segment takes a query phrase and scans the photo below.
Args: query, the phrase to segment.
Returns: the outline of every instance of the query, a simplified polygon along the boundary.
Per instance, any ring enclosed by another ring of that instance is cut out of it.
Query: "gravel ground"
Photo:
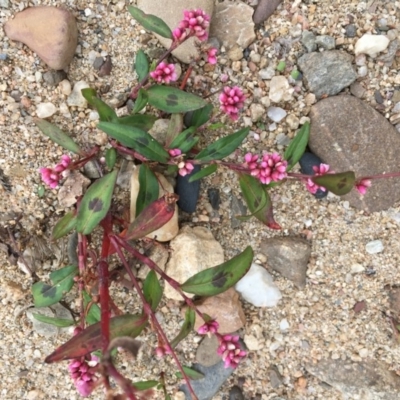
[[[231,228],[230,218],[231,197],[239,195],[237,178],[232,172],[224,171],[204,181],[198,210],[194,215],[182,217],[184,222],[203,225],[211,229],[229,257],[250,243],[257,253],[263,239],[278,235],[304,235],[313,240],[306,289],[299,290],[289,281],[275,274],[275,281],[283,295],[283,300],[273,309],[256,308],[244,303],[247,324],[241,333],[256,336],[260,349],[251,352],[215,399],[222,400],[239,377],[245,377],[244,393],[249,398],[259,392],[265,400],[279,395],[287,399],[342,399],[340,393],[308,374],[304,367],[305,362],[327,358],[354,360],[375,359],[385,361],[391,370],[400,371],[400,352],[387,317],[389,306],[385,285],[400,284],[399,260],[400,248],[398,239],[399,203],[389,210],[368,215],[352,208],[334,195],[318,202],[297,183],[290,183],[274,191],[276,220],[284,227],[280,232],[266,230],[256,219],[243,223],[236,229]],[[0,128],[0,167],[9,178],[11,191],[0,191],[0,225],[11,227],[22,250],[37,243],[36,237],[45,239],[62,209],[57,205],[57,191],[48,191],[42,199],[37,194],[40,179],[37,169],[42,166],[55,165],[63,150],[42,136],[32,122],[37,103],[50,102],[60,109],[67,99],[58,87],[50,87],[42,80],[47,67],[24,46],[8,40],[1,31],[1,52],[8,54],[8,59],[0,63]],[[189,85],[197,84],[197,89],[211,90],[223,72],[247,91],[246,109],[237,125],[249,124],[249,106],[268,94],[268,85],[258,77],[258,70],[267,65],[276,65],[284,51],[287,64],[294,63],[302,48],[298,40],[302,28],[333,36],[343,49],[352,54],[356,38],[346,38],[344,26],[350,23],[350,14],[354,16],[358,36],[373,28],[376,20],[385,16],[394,28],[400,28],[399,2],[339,0],[315,2],[294,2],[294,12],[290,13],[292,2],[286,1],[257,33],[257,41],[251,46],[248,59],[232,62],[222,48],[219,65],[207,72],[201,62],[195,69],[197,77],[189,81]],[[12,1],[8,9],[0,8],[0,24],[4,23],[17,11],[34,4],[67,5],[78,20],[80,35],[77,54],[67,73],[71,84],[83,80],[104,93],[103,100],[118,106],[136,78],[131,68],[135,52],[142,46],[156,48],[157,42],[134,23],[126,9],[127,1],[44,0],[40,1]],[[65,364],[43,365],[44,357],[69,337],[61,335],[45,339],[34,331],[23,310],[32,303],[30,280],[0,252],[1,272],[0,345],[4,352],[0,360],[1,399],[78,399],[77,394],[68,375]],[[70,119],[57,112],[50,121],[70,132],[83,144],[89,136],[102,145],[103,137],[95,134],[96,121],[89,119],[91,109],[71,109]],[[367,90],[365,100],[375,106],[374,92],[395,87],[397,59],[390,68],[375,60],[368,59],[369,74],[361,81]],[[291,137],[295,132],[282,122],[273,133],[260,124],[252,124],[252,133],[245,145],[246,150],[283,150],[276,143],[276,136],[282,132]],[[169,364],[156,360],[145,351],[141,360],[132,371],[132,377],[150,379]],[[112,56],[113,70],[110,76],[98,77],[89,60],[93,51]],[[303,89],[284,109],[300,119],[306,117],[310,107],[305,100],[308,93]],[[161,307],[160,316],[167,327],[178,328],[179,305],[169,301]],[[206,194],[209,187],[220,187],[222,200],[218,218],[211,216]],[[125,291],[115,290],[117,304],[127,311],[135,311],[135,298]],[[191,336],[181,348],[184,360],[193,361],[197,337]],[[267,373],[274,364],[283,377],[283,385],[273,389]],[[37,274],[43,278],[59,264],[51,258],[38,265]],[[364,247],[370,240],[383,241],[384,251],[370,256]],[[366,301],[366,309],[359,313],[352,311],[356,302]],[[276,45],[275,39],[284,36],[288,37],[287,47]],[[278,327],[283,318],[289,322],[289,329],[283,332]],[[385,100],[383,112],[390,116],[391,102]],[[177,384],[169,374],[169,389],[174,392]],[[355,264],[360,264],[365,271],[351,274]],[[18,215],[22,215],[19,226],[12,225]],[[123,368],[132,369],[129,360],[123,362]],[[258,255],[259,263],[265,262],[265,256]],[[89,398],[101,399],[98,392]],[[90,16],[85,15],[85,8],[92,11]],[[14,100],[22,96],[20,103]]]

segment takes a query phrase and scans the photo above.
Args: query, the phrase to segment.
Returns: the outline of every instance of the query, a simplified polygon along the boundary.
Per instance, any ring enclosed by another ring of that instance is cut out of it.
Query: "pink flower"
[[[169,83],[172,81],[176,81],[177,79],[177,75],[175,71],[175,67],[174,64],[168,64],[164,62],[161,62],[156,68],[154,71],[150,72],[150,76],[159,83]]]
[[[180,149],[176,148],[177,149],[172,149],[168,150],[168,153],[171,154],[169,155],[173,157],[180,156],[182,153]]]
[[[198,328],[198,333],[202,335],[204,335],[208,333],[214,334],[215,333],[218,331],[219,325],[217,321],[215,320],[211,320],[202,325]]]
[[[333,173],[333,171],[329,171],[330,167],[329,165],[325,164],[321,164],[318,166],[313,166],[313,169],[315,173],[314,177],[315,176],[319,176],[324,175],[329,173]],[[319,188],[320,189],[324,192],[326,191],[326,188],[317,184],[313,182],[311,178],[308,178],[306,182],[306,187],[309,192],[313,194],[315,194]]]
[[[98,380],[97,376],[95,375],[96,369],[98,362],[98,358],[95,356],[90,356],[90,360],[86,360],[85,358],[79,359],[72,359],[68,367],[70,375],[74,382],[75,387],[82,397],[86,397],[90,395],[95,388]]]
[[[285,179],[287,176],[286,168],[288,163],[277,153],[270,154],[265,153],[260,160],[258,155],[254,155],[251,153],[247,153],[244,158],[245,159],[244,166],[250,169],[250,175],[258,178],[262,184],[268,184],[272,182],[272,181],[276,182]]]
[[[245,97],[242,91],[239,87],[231,87],[233,88],[227,86],[223,88],[223,92],[220,94],[219,99],[221,106],[221,110],[225,113],[229,115],[232,120],[238,120],[238,113],[241,108],[243,108],[244,104]]]
[[[246,351],[241,349],[239,342],[239,336],[229,335],[219,336],[220,344],[217,350],[217,353],[222,356],[224,363],[225,368],[236,368],[241,360],[241,359],[245,357],[247,353]]]
[[[66,171],[71,162],[71,158],[67,155],[63,155],[59,164],[57,164],[54,168],[50,168],[44,167],[39,169],[39,172],[43,181],[49,186],[53,189],[59,185],[59,181],[62,179],[64,171]]]
[[[362,179],[357,182],[356,182],[355,186],[359,193],[363,195],[365,195],[365,194],[367,190],[371,185],[371,180],[367,179]]]
[[[194,168],[193,164],[189,162],[182,161],[182,162],[178,164],[179,172],[178,170],[179,175],[184,176],[191,173],[191,172]]]
[[[159,358],[161,358],[168,354],[172,354],[172,351],[170,347],[166,345],[159,345],[155,350],[156,356]]]
[[[212,64],[216,64],[217,62],[216,53],[217,55],[218,49],[214,48],[210,48],[207,52],[207,59],[208,63]]]
[[[207,40],[208,36],[207,29],[209,25],[210,21],[210,16],[200,9],[194,10],[185,10],[183,20],[179,24],[177,28],[173,30],[173,36],[176,40],[183,41],[186,37],[191,36],[195,36],[201,41]]]

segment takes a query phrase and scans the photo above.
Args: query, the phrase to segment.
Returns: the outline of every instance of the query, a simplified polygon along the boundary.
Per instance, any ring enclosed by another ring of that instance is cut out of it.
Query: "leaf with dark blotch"
[[[177,196],[173,194],[169,194],[163,196],[146,207],[134,221],[129,225],[126,236],[124,238],[127,240],[135,240],[143,237],[160,228],[170,220],[174,214],[175,210],[175,204],[177,200]]]
[[[190,278],[180,286],[183,291],[189,293],[201,296],[213,296],[221,293],[233,286],[246,274],[250,267],[253,259],[253,249],[249,246],[241,253],[230,260],[218,266],[207,269],[196,274]]]
[[[71,211],[64,215],[56,224],[53,229],[52,234],[52,240],[56,240],[66,235],[74,229],[76,225],[77,221],[76,217],[75,212]]]
[[[212,114],[213,106],[210,102],[207,105],[197,110],[186,113],[184,119],[185,125],[188,127],[195,127],[197,128],[204,124],[210,120]]]
[[[100,308],[96,303],[92,302],[92,298],[91,297],[86,291],[83,291],[83,297],[84,305],[86,313],[86,322],[90,325],[94,324],[100,321],[101,319],[101,312]],[[90,303],[91,303],[90,307],[88,310],[87,308]]]
[[[86,88],[81,90],[83,96],[88,102],[92,106],[96,109],[99,115],[100,121],[105,121],[114,122],[117,120],[117,116],[114,110],[104,102],[98,98],[95,90],[90,88]]]
[[[156,176],[147,164],[141,164],[139,168],[139,191],[136,202],[136,217],[148,206],[153,202],[158,199],[159,195],[159,184]]]
[[[142,110],[147,104],[148,102],[148,95],[146,90],[142,89],[140,89],[134,103],[134,106],[132,110],[132,113],[135,114]]]
[[[151,129],[157,119],[157,117],[153,115],[147,114],[133,114],[135,115],[126,116],[118,118],[117,122],[122,125],[124,125],[134,127],[142,130],[143,131],[147,131]]]
[[[52,124],[45,120],[36,118],[35,117],[34,122],[38,127],[42,133],[48,137],[54,142],[58,144],[65,149],[77,154],[83,155],[84,154],[80,147],[65,133],[56,126]]]
[[[344,172],[335,174],[329,174],[318,176],[311,177],[312,181],[317,184],[326,188],[326,189],[339,196],[345,195],[351,191],[355,184],[355,175],[353,171]]]
[[[224,158],[228,156],[236,150],[247,136],[249,132],[250,128],[244,128],[232,134],[218,140],[214,142],[195,156],[196,160],[208,161],[219,160]]]
[[[136,54],[135,63],[135,69],[138,76],[138,78],[139,82],[143,80],[145,78],[149,71],[149,62],[147,57],[143,50],[140,49]]]
[[[259,220],[272,229],[281,229],[280,225],[274,220],[272,203],[269,196],[267,188],[257,179],[247,174],[242,174],[239,181],[242,194],[251,213],[253,215]]]
[[[77,217],[77,224],[76,228],[77,232],[87,235],[91,233],[94,229],[102,220],[106,216],[111,204],[111,200],[118,172],[118,170],[115,170],[104,176],[91,185],[85,194],[80,204]]]
[[[41,322],[46,323],[50,325],[62,328],[64,327],[68,327],[74,325],[75,323],[73,320],[54,317],[50,317],[45,315],[34,313],[33,312],[33,317],[37,320]]]
[[[170,157],[168,152],[164,149],[162,145],[155,140],[151,135],[144,131],[135,127],[106,122],[100,122],[97,127],[118,141],[125,146],[135,150],[143,156],[150,160],[165,163],[169,160]]]
[[[128,6],[128,9],[133,18],[138,22],[146,29],[168,39],[172,39],[172,32],[168,26],[163,20],[156,16],[151,14],[147,14],[138,8],[133,6]]]
[[[190,176],[189,181],[190,183],[203,178],[212,174],[217,171],[218,167],[218,165],[216,164],[212,164],[202,169],[201,170],[194,174]]]
[[[158,109],[170,113],[183,113],[201,108],[207,104],[205,100],[200,97],[173,87],[161,85],[153,85],[147,91],[149,104]]]
[[[192,380],[198,380],[204,378],[204,374],[201,373],[191,368],[186,366],[182,366],[183,369],[186,375]],[[174,374],[178,377],[176,378],[182,379],[183,377],[182,373],[179,371]]]
[[[32,287],[32,291],[35,307],[43,307],[50,306],[59,302],[62,298],[64,294],[70,291],[74,283],[74,277],[78,274],[78,270],[77,266],[67,266],[55,271],[50,274],[50,278],[52,285],[47,284],[43,282],[36,282]]]
[[[85,356],[87,354],[100,349],[103,347],[103,339],[100,321],[97,324],[91,325],[79,334],[73,337],[68,341],[57,349],[45,359],[46,364],[64,360],[78,358]],[[117,337],[126,336],[133,338],[137,337],[147,325],[148,321],[147,316],[143,315],[134,315],[127,314],[115,317],[110,319],[110,338],[111,340]]]
[[[158,305],[161,300],[163,291],[156,274],[153,270],[150,270],[143,284],[143,293],[147,301],[151,307],[152,311],[156,311]]]
[[[169,343],[171,343],[171,347],[174,348],[184,339],[185,339],[194,328],[196,315],[194,310],[192,308],[188,307],[185,314],[185,319],[183,324],[178,335]]]
[[[308,144],[310,132],[310,126],[309,122],[306,122],[299,131],[290,143],[286,150],[284,154],[284,158],[288,163],[287,171],[290,171],[294,166],[300,159],[304,153]]]

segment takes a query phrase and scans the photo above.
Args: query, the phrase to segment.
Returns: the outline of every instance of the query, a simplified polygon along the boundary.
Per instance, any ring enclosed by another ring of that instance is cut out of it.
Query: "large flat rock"
[[[400,136],[392,125],[380,114],[366,103],[352,96],[342,95],[323,99],[312,107],[310,115],[311,119],[311,128],[309,145],[313,152],[317,155],[336,172],[341,172],[351,170],[355,171],[357,177],[400,171]],[[387,209],[400,199],[400,178],[374,180],[366,195],[362,196],[354,189],[343,198],[349,201],[352,206],[371,212]]]

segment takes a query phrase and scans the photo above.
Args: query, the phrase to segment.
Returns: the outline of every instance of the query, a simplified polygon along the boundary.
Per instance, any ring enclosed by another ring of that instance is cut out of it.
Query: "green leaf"
[[[159,382],[155,380],[151,380],[147,381],[135,382],[132,384],[135,389],[140,391],[145,390],[151,389],[159,384]]]
[[[74,283],[74,278],[78,273],[78,268],[75,266],[67,266],[51,273],[50,278],[52,282],[52,285],[50,285],[40,281],[35,283],[32,287],[32,291],[34,300],[35,307],[43,307],[50,306],[59,302],[62,298],[64,294],[70,291]]]
[[[348,171],[346,172],[309,177],[315,183],[326,188],[328,190],[337,195],[341,196],[346,194],[351,191],[355,184],[355,175],[353,171]]]
[[[204,375],[201,373],[191,368],[186,366],[182,366],[183,369],[186,375],[192,380],[198,380],[204,378]],[[174,374],[178,377],[176,378],[182,379],[183,377],[182,373],[179,371]]]
[[[184,154],[189,152],[197,143],[199,139],[198,137],[195,137],[196,128],[195,127],[191,127],[182,132],[177,136],[175,138],[172,142],[169,147],[170,149],[174,149],[179,148]]]
[[[113,109],[100,99],[98,98],[95,90],[90,88],[86,88],[81,90],[83,96],[88,102],[92,106],[96,109],[99,115],[100,121],[104,121],[113,122],[117,120],[117,115]]]
[[[162,297],[162,288],[157,277],[156,273],[152,270],[150,270],[143,284],[143,293],[153,312],[155,312]]]
[[[44,196],[45,192],[45,187],[43,185],[39,185],[37,190],[37,194],[39,198],[42,198]]]
[[[144,13],[143,11],[136,7],[132,6],[128,6],[128,9],[133,18],[138,22],[146,29],[168,39],[172,39],[172,33],[170,29],[166,23],[161,19],[153,15]],[[160,4],[160,8],[164,6]]]
[[[212,174],[213,173],[218,169],[218,165],[216,164],[212,164],[208,166],[204,168],[203,168],[199,171],[191,176],[190,175],[189,182],[190,183],[199,179],[201,179]]]
[[[76,228],[77,232],[87,235],[91,233],[94,229],[102,220],[106,215],[110,207],[113,192],[118,172],[118,170],[115,170],[110,173],[97,180],[96,182],[92,184],[86,192],[80,204],[77,217],[77,224]]]
[[[89,310],[86,309],[88,305],[92,302],[92,298],[91,297],[86,291],[82,291],[83,295],[84,306],[87,313],[86,316],[86,322],[90,325],[94,324],[100,321],[101,319],[101,312],[100,308],[97,304],[93,302],[91,305]]]
[[[235,151],[240,145],[247,136],[249,132],[250,128],[248,127],[240,130],[232,134],[222,138],[216,141],[200,152],[194,159],[205,161],[209,161],[222,159],[226,157]]]
[[[45,120],[36,118],[34,121],[42,133],[50,138],[54,142],[61,146],[65,149],[77,154],[83,154],[82,149],[65,133],[56,126],[52,124]]]
[[[139,168],[139,191],[136,202],[136,217],[148,206],[153,202],[158,199],[159,195],[159,185],[158,180],[156,176],[147,164],[141,164]]]
[[[146,132],[134,127],[121,125],[107,122],[100,122],[97,127],[120,142],[125,146],[133,149],[149,160],[164,163],[168,161],[170,157],[168,153],[151,135]]]
[[[294,166],[300,159],[304,153],[306,148],[308,144],[310,132],[310,126],[309,122],[306,122],[299,131],[290,143],[286,150],[284,154],[284,159],[288,161],[287,171],[291,170]]]
[[[180,331],[176,337],[169,343],[171,343],[171,347],[174,348],[184,339],[185,339],[194,328],[196,315],[193,309],[189,307],[188,307],[185,314],[185,319]]]
[[[246,274],[250,267],[253,259],[253,250],[249,245],[244,251],[230,260],[220,265],[201,271],[190,278],[184,283],[179,286],[185,292],[194,294],[200,296],[213,296],[221,293],[233,286]]]
[[[115,148],[110,148],[106,150],[105,158],[107,167],[110,171],[111,170],[114,168],[116,162],[117,154]]]
[[[58,327],[68,327],[74,325],[75,323],[73,320],[60,318],[46,316],[41,314],[34,313],[33,316],[36,320]]]
[[[150,87],[147,91],[149,99],[148,100],[151,105],[160,110],[170,113],[183,113],[201,108],[207,104],[205,100],[197,96],[173,87],[162,85],[155,85]]]
[[[79,358],[102,348],[103,346],[103,338],[100,321],[97,324],[91,325],[79,334],[73,337],[63,345],[56,349],[53,353],[46,357],[45,362],[50,363],[70,359]],[[137,337],[147,325],[149,319],[144,315],[134,315],[126,314],[120,316],[114,317],[110,319],[110,338],[111,340],[117,337],[126,336],[133,338]]]
[[[143,89],[139,89],[139,90],[136,100],[135,98],[134,106],[132,110],[132,113],[135,114],[142,110],[147,104],[148,102],[148,95],[147,91]]]
[[[188,112],[185,116],[185,125],[188,127],[195,127],[197,128],[201,126],[210,120],[212,114],[213,106],[210,102],[208,104],[201,108],[194,111]]]
[[[215,130],[222,128],[224,128],[227,126],[221,122],[216,122],[218,123],[210,124],[208,127],[208,129]]]
[[[125,125],[137,128],[146,131],[150,130],[154,124],[154,123],[157,119],[157,117],[153,115],[147,114],[136,114],[132,115],[118,118],[118,123],[124,125]]]
[[[56,240],[66,235],[70,232],[76,227],[77,221],[76,216],[74,211],[71,211],[64,215],[56,224],[53,229],[52,234],[52,240]]]
[[[135,69],[138,76],[138,80],[141,81],[146,77],[149,72],[149,62],[147,57],[143,50],[140,49],[136,54],[135,65]]]
[[[181,113],[175,113],[171,115],[165,139],[165,146],[170,148],[170,145],[175,139],[182,131],[183,127],[183,114]]]
[[[252,215],[272,229],[282,229],[276,222],[273,217],[273,211],[272,204],[268,192],[267,187],[254,177],[246,174],[241,175],[239,180],[240,186],[243,196]]]

